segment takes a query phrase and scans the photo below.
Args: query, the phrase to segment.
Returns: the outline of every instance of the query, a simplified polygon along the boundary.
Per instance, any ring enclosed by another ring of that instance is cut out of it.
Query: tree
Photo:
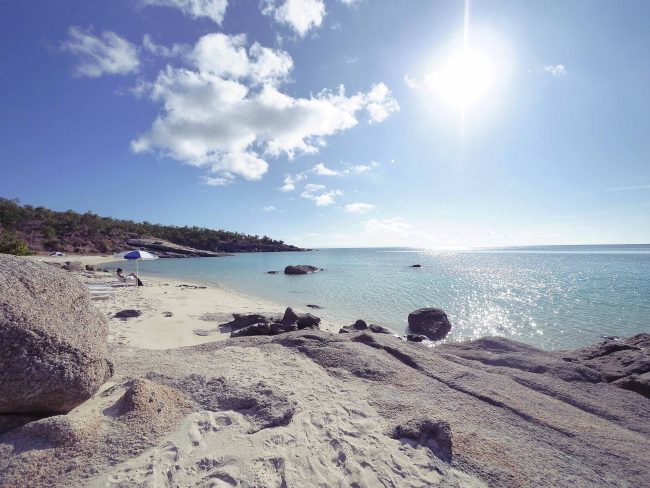
[[[26,242],[17,238],[16,236],[5,231],[0,237],[0,253],[9,254],[20,256],[25,256],[34,254],[30,249]]]

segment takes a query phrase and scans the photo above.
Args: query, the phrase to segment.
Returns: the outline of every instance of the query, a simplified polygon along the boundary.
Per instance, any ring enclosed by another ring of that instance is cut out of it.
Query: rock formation
[[[65,413],[92,396],[112,374],[112,366],[107,353],[108,324],[106,318],[92,305],[89,292],[76,278],[57,268],[26,259],[0,254],[0,413]]]
[[[315,479],[326,486],[490,486],[507,487],[647,486],[650,470],[646,455],[650,450],[650,399],[609,382],[610,373],[591,368],[587,352],[611,348],[602,344],[576,351],[549,352],[498,337],[427,348],[381,333],[330,334],[313,329],[266,337],[247,337],[164,351],[118,347],[115,351],[116,373],[114,385],[92,398],[92,406],[15,428],[0,436],[0,485],[5,486],[197,486],[312,486]],[[642,335],[625,341],[626,362],[642,365],[647,338]],[[641,366],[632,374],[645,374]]]
[[[298,275],[315,273],[323,270],[315,266],[307,265],[290,265],[285,267],[284,274],[291,275]]]
[[[451,325],[444,311],[436,308],[422,308],[413,312],[408,315],[408,326],[411,333],[427,336],[426,337],[431,340],[441,340],[448,334],[451,329]]]

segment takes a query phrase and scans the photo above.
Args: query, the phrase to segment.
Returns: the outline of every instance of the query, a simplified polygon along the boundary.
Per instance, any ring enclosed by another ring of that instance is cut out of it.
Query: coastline
[[[195,334],[194,323],[215,330],[238,306],[272,313],[283,308],[213,286],[145,276],[146,287],[110,287],[115,275],[101,271],[67,271],[5,257],[4,290],[19,288],[19,293],[4,293],[11,317],[35,317],[29,324],[61,323],[54,331],[46,331],[38,361],[46,360],[48,379],[34,385],[30,373],[8,399],[48,394],[50,386],[80,378],[72,387],[81,387],[89,376],[62,375],[85,365],[97,347],[97,363],[107,368],[84,398],[64,410],[7,410],[0,417],[0,485],[7,486],[196,486],[300,486],[317,479],[320,486],[464,486],[539,486],[542,479],[550,486],[594,486],[643,485],[650,473],[643,454],[650,448],[650,439],[649,334],[601,342],[576,350],[547,351],[505,338],[487,337],[465,342],[441,344],[433,349],[385,334],[364,330],[341,333],[311,329],[295,330],[272,336],[245,336],[224,341],[226,333]],[[21,361],[20,345],[32,340],[32,336],[10,336],[6,365]],[[126,320],[98,320],[124,306],[140,307],[144,315]],[[68,354],[46,355],[49,336],[80,356],[72,363]],[[80,281],[108,289],[108,299],[91,301]],[[82,261],[99,265],[105,258],[91,255]],[[101,338],[92,338],[95,323],[101,322]],[[68,402],[70,387],[53,399]],[[174,310],[169,318],[161,312]]]
[[[250,314],[261,314],[267,316],[282,316],[287,306],[241,293],[211,282],[152,275],[142,276],[145,286],[120,286],[113,273],[98,271],[69,271],[90,288],[94,303],[108,318],[110,327],[109,343],[141,348],[162,350],[201,344],[229,339],[230,331],[220,332],[219,325],[231,321],[233,313]],[[108,256],[86,255],[76,255],[53,258],[48,256],[33,256],[28,258],[43,262],[64,263],[68,261],[78,261],[83,266],[89,265],[101,268],[105,264],[119,263]],[[323,319],[319,328],[326,332],[337,333],[341,326],[346,324]],[[141,316],[125,319],[113,317],[118,311],[131,309],[141,311]],[[299,312],[312,312],[308,309],[295,309]],[[172,317],[166,317],[164,312],[171,312]]]

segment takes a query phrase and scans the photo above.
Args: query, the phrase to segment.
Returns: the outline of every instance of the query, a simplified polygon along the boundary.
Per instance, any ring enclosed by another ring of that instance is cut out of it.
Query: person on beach
[[[120,268],[118,268],[116,273],[118,278],[121,282],[126,283],[128,278],[132,277],[136,280],[137,284],[137,286],[143,286],[143,284],[136,274],[134,272],[130,273],[127,277],[122,274],[123,270]]]

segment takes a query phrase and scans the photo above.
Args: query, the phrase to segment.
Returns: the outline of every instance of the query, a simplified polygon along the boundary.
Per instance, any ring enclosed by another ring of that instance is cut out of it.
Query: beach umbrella
[[[160,259],[154,254],[150,253],[146,251],[136,250],[132,250],[130,251],[126,251],[114,254],[113,257],[119,259],[123,259],[131,261],[135,260],[136,264],[136,275],[139,280],[139,268],[138,264],[140,260],[151,260]]]

